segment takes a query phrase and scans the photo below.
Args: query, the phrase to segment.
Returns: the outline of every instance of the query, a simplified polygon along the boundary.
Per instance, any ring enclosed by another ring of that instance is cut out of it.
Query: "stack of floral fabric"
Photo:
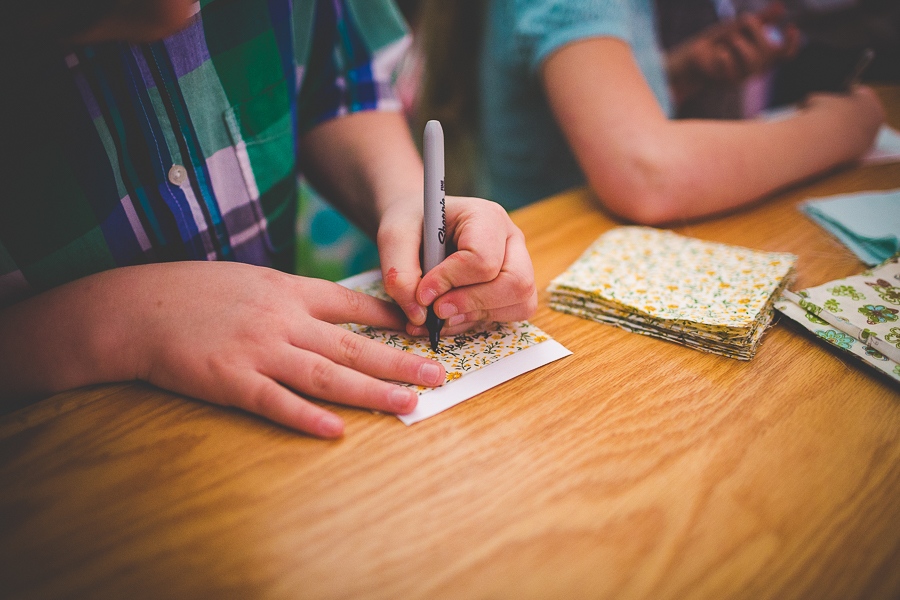
[[[859,275],[794,292],[785,291],[776,304],[777,309],[822,339],[886,374],[895,380],[900,381],[900,253],[872,269]]]
[[[644,227],[620,227],[607,232],[595,241],[575,263],[549,285],[551,307],[559,311],[613,325],[633,332],[679,343],[695,349],[742,360],[749,360],[756,354],[762,336],[772,319],[774,302],[791,278],[796,257],[792,254],[764,252],[685,237],[672,232]]]

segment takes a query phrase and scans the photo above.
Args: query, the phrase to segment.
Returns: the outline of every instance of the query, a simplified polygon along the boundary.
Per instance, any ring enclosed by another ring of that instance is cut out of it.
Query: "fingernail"
[[[459,311],[457,307],[451,303],[447,302],[442,304],[435,309],[439,317],[443,319],[448,319],[458,314]]]
[[[341,418],[333,414],[329,413],[322,416],[319,420],[318,429],[319,433],[322,437],[333,438],[341,436],[343,432],[344,424]]]
[[[424,323],[426,316],[426,311],[423,307],[418,304],[413,304],[408,306],[407,314],[411,322],[415,324],[420,324]]]
[[[440,366],[437,363],[429,362],[422,365],[420,369],[420,376],[422,381],[431,387],[435,387],[439,385],[443,382],[443,378]]]
[[[428,306],[432,304],[432,303],[438,295],[437,291],[433,289],[425,289],[421,294],[421,301],[423,305]]]
[[[414,402],[417,398],[415,393],[408,389],[398,387],[390,392],[389,399],[389,405],[392,411],[396,413],[403,414],[410,412],[414,406]]]

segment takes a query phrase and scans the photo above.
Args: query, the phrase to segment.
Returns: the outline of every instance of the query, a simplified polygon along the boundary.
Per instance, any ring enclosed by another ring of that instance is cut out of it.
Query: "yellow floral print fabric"
[[[607,232],[595,241],[575,263],[549,285],[551,307],[559,311],[617,326],[630,331],[683,344],[696,349],[743,360],[752,358],[773,315],[773,300],[791,279],[796,258],[793,254],[765,252],[691,238],[649,227],[620,227]]]
[[[428,338],[415,338],[405,333],[356,324],[343,324],[342,326],[360,335],[417,355],[439,361],[446,370],[446,385],[473,371],[480,369],[515,353],[550,339],[548,335],[534,325],[524,322],[488,323],[479,328],[458,335],[441,338],[437,352],[432,350]],[[353,289],[385,300],[392,301],[383,288],[383,283],[379,280]],[[421,394],[432,389],[410,384],[402,384]]]

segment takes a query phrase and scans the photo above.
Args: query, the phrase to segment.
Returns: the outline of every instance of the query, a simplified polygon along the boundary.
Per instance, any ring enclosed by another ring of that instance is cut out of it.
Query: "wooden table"
[[[900,597],[900,391],[885,378],[831,350],[784,319],[774,325],[751,363],[721,358],[551,311],[544,295],[534,322],[575,354],[504,384],[409,429],[393,417],[337,407],[347,422],[347,435],[337,443],[311,439],[246,414],[207,405],[137,383],[101,386],[62,394],[0,419],[0,597],[9,598],[651,598],[842,599]],[[842,170],[730,216],[674,229],[698,238],[799,254],[798,286],[806,287],[860,272],[862,264],[795,209],[807,197],[900,186],[900,164]],[[619,223],[592,208],[588,194],[575,191],[522,210],[513,216],[527,236],[541,290],[598,236]],[[892,124],[900,126],[900,88],[885,88]]]

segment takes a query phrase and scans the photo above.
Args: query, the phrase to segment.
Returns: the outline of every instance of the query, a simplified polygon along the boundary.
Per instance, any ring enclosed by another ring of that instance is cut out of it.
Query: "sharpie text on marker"
[[[440,202],[441,208],[442,223],[437,233],[438,235],[438,239],[440,244],[445,244],[446,232],[446,223],[445,202],[445,198],[442,198]],[[444,189],[444,185],[442,180],[441,185],[441,191],[445,190]]]

